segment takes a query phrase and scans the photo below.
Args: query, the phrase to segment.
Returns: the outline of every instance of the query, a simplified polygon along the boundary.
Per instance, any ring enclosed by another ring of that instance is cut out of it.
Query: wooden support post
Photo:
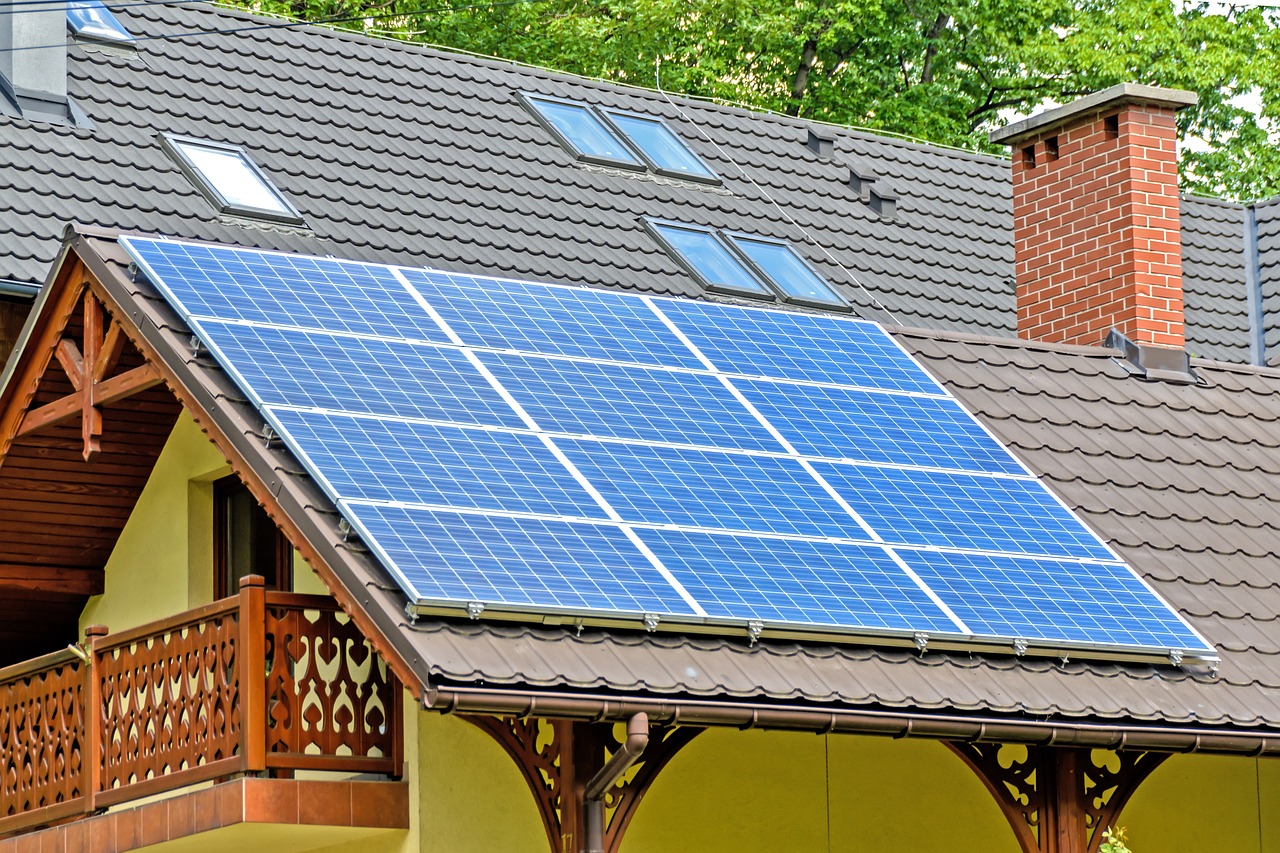
[[[85,674],[83,731],[84,740],[81,746],[83,773],[85,812],[91,815],[96,809],[96,798],[101,788],[102,768],[105,746],[103,742],[103,717],[101,682],[97,662],[98,658],[97,645],[99,640],[107,636],[108,628],[103,625],[93,625],[86,628],[84,647],[87,657],[84,667]]]
[[[979,776],[1005,815],[1024,853],[1097,853],[1102,841],[1102,831],[1114,824],[1126,802],[1149,773],[1169,756],[1161,753],[1095,750],[1081,748],[948,742],[948,746]]]
[[[247,575],[240,579],[239,606],[239,631],[236,657],[239,680],[242,769],[247,773],[257,773],[266,769],[267,720],[266,715],[266,683],[267,667],[265,645],[265,579],[258,575]]]
[[[621,743],[614,731],[614,724],[559,719],[513,718],[468,715],[461,717],[485,731],[500,744],[519,767],[536,800],[552,853],[581,853],[585,840],[584,787]],[[638,805],[660,771],[678,751],[704,729],[685,726],[651,726],[649,743],[631,776],[616,784],[605,796],[607,823],[603,837],[606,853],[616,853]]]

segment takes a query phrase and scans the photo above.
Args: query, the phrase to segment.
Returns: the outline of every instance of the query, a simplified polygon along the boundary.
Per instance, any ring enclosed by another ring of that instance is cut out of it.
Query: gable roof
[[[226,374],[207,358],[191,359],[190,331],[148,282],[129,276],[127,255],[109,234],[75,236],[70,245],[126,316],[141,349],[160,362],[172,388],[206,428],[327,578],[407,681],[421,688],[424,704],[442,709],[515,713],[533,707],[589,715],[641,704],[666,718],[680,713],[710,722],[744,722],[798,727],[893,731],[897,724],[937,736],[972,736],[982,726],[997,726],[1002,739],[1041,741],[1051,736],[1085,744],[1145,743],[1171,749],[1280,752],[1280,645],[1269,636],[1280,615],[1280,590],[1272,566],[1280,537],[1256,502],[1280,485],[1280,371],[1196,361],[1200,385],[1147,383],[1130,374],[1112,349],[1045,346],[987,337],[904,330],[897,337],[1136,568],[1222,653],[1220,670],[972,654],[770,641],[752,645],[744,640],[467,622],[407,616],[405,594],[368,554],[347,546],[334,508],[282,446],[261,441],[263,421]]]
[[[533,69],[314,28],[251,30],[223,35],[172,38],[181,34],[278,23],[211,6],[140,4],[118,10],[121,21],[142,40],[136,57],[80,45],[70,47],[70,93],[94,122],[91,130],[0,118],[0,140],[14,165],[0,176],[0,208],[11,212],[0,229],[0,279],[38,284],[55,256],[62,225],[74,222],[241,245],[558,282],[695,296],[701,289],[642,229],[642,215],[741,229],[790,240],[868,317],[918,327],[1013,335],[1014,323],[1011,187],[1008,161]],[[520,90],[548,94],[662,116],[725,180],[721,188],[580,164],[520,105]],[[1243,207],[1187,197],[1183,202],[1189,346],[1200,356],[1247,362],[1249,318],[1243,273]],[[242,144],[306,217],[309,229],[295,229],[219,216],[163,150],[161,132]],[[897,196],[895,219],[884,221],[847,183],[851,169],[876,176],[877,190]],[[834,156],[823,160],[805,145],[810,129],[834,139]],[[1280,251],[1280,233],[1259,229],[1268,250]]]

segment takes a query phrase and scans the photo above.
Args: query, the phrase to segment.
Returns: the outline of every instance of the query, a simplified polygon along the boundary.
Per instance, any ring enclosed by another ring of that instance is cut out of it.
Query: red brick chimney
[[[1196,93],[1124,83],[992,132],[991,140],[1012,146],[1018,336],[1048,342],[1101,345],[1113,327],[1138,346],[1184,348],[1184,329],[1175,111],[1197,102]]]

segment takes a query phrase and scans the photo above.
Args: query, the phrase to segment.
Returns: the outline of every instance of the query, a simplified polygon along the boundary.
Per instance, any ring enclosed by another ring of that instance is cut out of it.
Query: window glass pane
[[[846,305],[829,284],[815,273],[788,245],[734,236],[733,241],[746,255],[766,273],[774,284],[789,298],[826,305]]]
[[[69,27],[75,35],[93,39],[131,44],[135,41],[131,35],[100,0],[69,0],[66,15]]]
[[[618,138],[586,107],[536,99],[531,99],[537,109],[582,155],[615,160],[641,165]]]
[[[293,213],[285,203],[259,176],[249,165],[239,151],[199,146],[188,143],[176,143],[183,153],[222,197],[232,206],[273,212],[292,217]]]
[[[687,147],[680,138],[661,121],[632,115],[608,112],[610,119],[660,170],[712,179],[717,177]]]
[[[697,271],[709,285],[771,297],[771,291],[736,258],[710,232],[667,225],[654,224],[654,228],[668,244],[686,263]]]

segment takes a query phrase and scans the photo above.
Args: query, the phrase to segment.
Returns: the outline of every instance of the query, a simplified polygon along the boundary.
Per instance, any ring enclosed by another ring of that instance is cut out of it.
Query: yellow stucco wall
[[[1280,853],[1280,759],[1257,759],[1204,755],[1181,755],[1168,758],[1140,787],[1116,823],[1125,828],[1133,853],[1204,853],[1211,850],[1226,853]]]

